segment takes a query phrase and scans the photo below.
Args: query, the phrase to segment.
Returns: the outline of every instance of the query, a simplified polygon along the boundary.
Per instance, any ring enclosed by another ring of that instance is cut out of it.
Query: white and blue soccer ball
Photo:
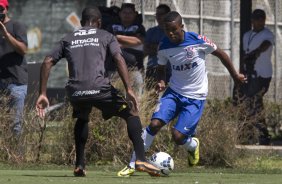
[[[168,153],[162,152],[156,152],[158,153],[154,153],[149,159],[149,162],[161,170],[161,172],[164,176],[168,176],[170,173],[174,168],[174,162],[172,158]]]

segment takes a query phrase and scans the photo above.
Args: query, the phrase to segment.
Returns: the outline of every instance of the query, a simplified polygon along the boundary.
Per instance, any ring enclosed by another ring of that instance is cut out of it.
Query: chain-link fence
[[[79,1],[65,0],[56,1],[32,0],[21,0],[23,1],[9,0],[10,4],[9,13],[13,19],[23,22],[27,25],[29,31],[31,40],[37,44],[39,49],[27,55],[28,61],[42,62],[45,56],[55,44],[66,33],[74,30],[68,23],[65,18],[74,13],[79,17],[84,7],[93,5],[100,6],[106,5],[110,6],[113,5],[120,6],[124,2],[131,2],[135,4],[137,11],[144,13],[144,19],[143,23],[146,29],[156,25],[155,16],[155,9],[160,4],[166,4],[170,6],[172,10],[176,10],[183,16],[186,30],[203,34],[213,41],[222,49],[230,55],[236,68],[239,69],[240,19],[240,0],[83,0]],[[282,63],[278,61],[282,59],[281,47],[282,17],[282,0],[252,0],[252,9],[260,8],[266,10],[267,18],[266,26],[272,30],[276,38],[276,44],[272,55],[273,69],[273,77],[269,91],[266,95],[266,99],[273,101],[281,101],[282,95],[278,92],[282,89],[281,71]],[[232,95],[232,81],[229,76],[228,72],[217,58],[210,55],[207,59],[207,70],[209,73],[209,98],[218,98],[223,99]],[[62,87],[67,80],[66,65],[63,60],[51,73],[48,87]]]
[[[143,23],[146,28],[156,25],[154,14],[156,7],[160,4],[166,4],[170,6],[172,10],[178,11],[182,16],[184,20],[186,30],[196,32],[204,35],[208,37],[212,40],[231,57],[236,68],[239,68],[240,22],[240,0],[157,0],[153,1],[149,0],[143,0],[144,6],[145,19]],[[260,8],[265,10],[267,17],[266,26],[275,34],[276,40],[276,47],[273,52],[272,58],[273,68],[273,77],[270,88],[265,99],[281,101],[282,96],[279,92],[281,89],[282,80],[281,79],[281,69],[282,65],[280,61],[282,57],[281,49],[282,13],[282,0],[252,0],[252,9]],[[225,98],[231,96],[233,85],[229,76],[228,72],[217,58],[212,56],[208,56],[207,61],[207,69],[209,73],[209,98]],[[131,2],[135,4],[137,9],[142,13],[142,0],[129,0],[125,1],[121,0],[111,0],[111,5],[119,6],[124,2]],[[275,16],[277,20],[275,22]],[[275,32],[275,27],[277,28]]]

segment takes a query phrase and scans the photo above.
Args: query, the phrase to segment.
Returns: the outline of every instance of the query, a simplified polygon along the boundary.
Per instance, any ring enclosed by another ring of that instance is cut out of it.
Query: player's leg
[[[163,126],[167,124],[177,115],[178,111],[177,104],[177,100],[174,93],[171,89],[167,89],[158,103],[155,111],[152,116],[152,119],[150,125],[146,127],[143,131],[142,137],[144,141],[144,148],[146,152],[150,147],[155,137],[155,136]],[[135,167],[134,168],[135,159],[136,161],[136,156],[134,152],[133,152],[129,165],[127,166],[118,173],[118,175],[125,175],[128,173],[132,172]]]
[[[149,149],[152,144],[155,137],[155,136],[160,129],[166,124],[161,121],[162,120],[157,119],[153,119],[149,126],[143,129],[142,138],[144,142],[144,148],[145,152],[149,150]],[[130,169],[135,169],[135,166],[136,156],[135,152],[133,152],[129,165],[128,164],[127,169],[132,170]],[[125,167],[123,170],[126,169]]]
[[[188,151],[188,161],[190,166],[192,166],[196,165],[199,161],[199,149],[200,143],[198,138],[190,136],[188,136],[182,133],[175,129],[172,129],[172,136],[176,144],[181,145]]]
[[[122,118],[126,121],[127,127],[128,135],[133,144],[134,150],[136,153],[136,160],[135,165],[137,170],[144,172],[146,172],[151,175],[154,176],[160,176],[160,170],[151,164],[150,164],[146,162],[144,149],[143,142],[141,135],[142,131],[142,127],[140,119],[138,115],[138,113],[137,109],[131,108],[130,109],[131,106],[119,95],[117,90],[113,88],[112,88],[110,93],[105,93],[110,95],[104,97],[104,98],[98,101],[100,102],[93,105],[98,108],[102,111],[102,114],[104,119],[108,119],[112,117],[113,116],[118,116]]]
[[[168,88],[163,95],[159,101],[153,114],[151,119],[151,123],[146,128],[144,131],[143,136],[145,150],[148,150],[152,143],[154,138],[159,131],[160,131],[162,127],[166,125],[173,119],[177,116],[179,112],[178,103],[178,99],[175,92],[174,92],[169,88]]]
[[[159,172],[160,170],[152,165],[146,162],[145,154],[142,137],[141,136],[142,128],[140,118],[137,116],[131,116],[126,119],[129,138],[130,138],[133,144],[135,155],[136,153],[135,169],[139,171],[146,172],[153,176],[159,176],[160,174]]]
[[[85,166],[85,147],[88,137],[88,124],[89,120],[88,118],[91,111],[91,107],[85,107],[77,106],[73,106],[73,117],[76,118],[77,118],[74,128],[75,147],[76,153],[76,159],[75,163],[74,176],[78,176],[79,177],[84,176],[86,175]]]
[[[199,140],[195,137],[191,137],[195,134],[196,128],[200,119],[201,118],[204,107],[205,100],[199,100],[191,99],[184,97],[180,100],[182,101],[181,113],[180,111],[179,116],[177,122],[174,127],[172,131],[173,138],[176,143],[176,144],[181,145],[188,151],[188,161],[191,166],[196,165],[199,161],[199,148],[200,144]]]

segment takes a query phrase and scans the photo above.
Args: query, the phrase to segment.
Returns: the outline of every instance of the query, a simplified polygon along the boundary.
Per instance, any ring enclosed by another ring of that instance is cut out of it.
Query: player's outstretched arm
[[[242,83],[246,82],[247,78],[242,74],[238,73],[235,69],[230,58],[224,51],[219,48],[218,48],[213,52],[212,53],[212,54],[220,59],[223,64],[228,70],[235,83]]]
[[[39,93],[39,96],[37,100],[36,105],[37,115],[44,119],[45,115],[45,107],[46,109],[49,105],[49,102],[46,94],[47,88],[47,84],[49,76],[50,71],[53,65],[54,65],[52,61],[54,60],[50,57],[46,57],[43,62],[41,66],[40,73]]]

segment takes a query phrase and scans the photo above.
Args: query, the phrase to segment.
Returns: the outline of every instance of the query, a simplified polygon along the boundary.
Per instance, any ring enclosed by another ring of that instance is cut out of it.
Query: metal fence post
[[[275,17],[274,15],[275,23],[275,45],[274,50],[275,54],[274,63],[274,81],[275,79],[274,84],[274,99],[276,103],[278,100],[277,86],[278,81],[277,68],[278,54],[278,49],[277,45],[278,41],[278,19],[277,21],[278,17],[278,0],[275,0]]]
[[[230,30],[231,36],[230,34],[231,38],[230,47],[231,51],[230,53],[230,57],[233,63],[234,66],[234,59],[235,61],[234,52],[234,42],[233,44],[234,32],[235,27],[234,24],[234,0],[231,0],[231,32]],[[230,76],[230,94],[231,98],[233,96],[233,92],[234,84],[233,80]]]

